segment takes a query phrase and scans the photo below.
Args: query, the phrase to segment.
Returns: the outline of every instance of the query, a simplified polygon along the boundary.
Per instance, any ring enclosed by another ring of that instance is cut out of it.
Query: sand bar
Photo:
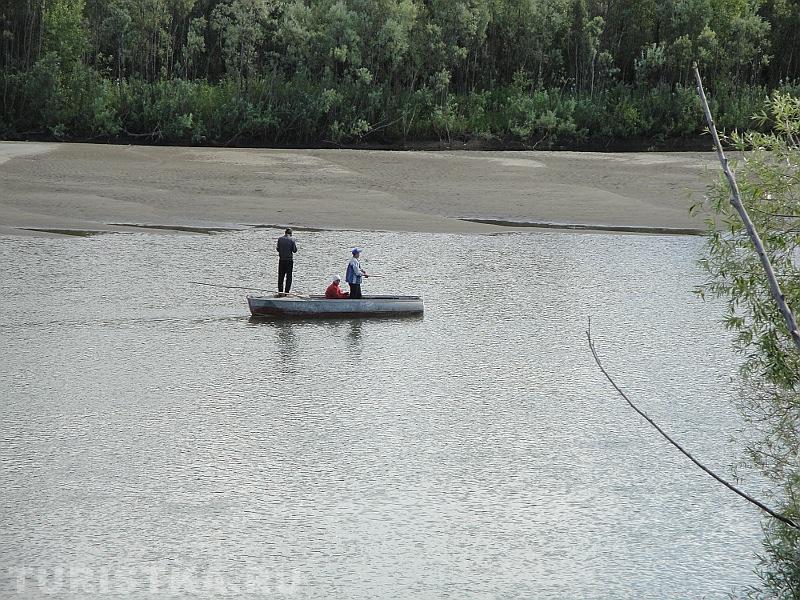
[[[53,144],[30,142],[0,142],[0,165],[14,158],[42,154],[46,153],[57,148],[59,145]]]
[[[707,170],[717,168],[713,153],[457,152],[239,149],[1,142],[0,151],[0,235],[48,230],[165,232],[164,227],[182,227],[184,232],[206,228],[233,229],[256,225],[288,225],[311,228],[435,232],[509,232],[515,222],[634,228],[702,229],[702,219],[688,216],[689,204],[701,197],[709,178]],[[143,225],[157,225],[161,229],[141,229]]]

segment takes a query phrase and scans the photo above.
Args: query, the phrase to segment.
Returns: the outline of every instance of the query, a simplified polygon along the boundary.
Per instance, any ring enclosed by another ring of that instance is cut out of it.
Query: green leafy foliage
[[[665,139],[697,136],[702,131],[691,86],[690,62],[698,60],[709,78],[721,82],[713,92],[718,120],[726,129],[743,128],[772,88],[787,89],[799,74],[800,11],[786,0],[624,0],[612,3],[595,0],[155,0],[46,0],[8,3],[1,11],[0,60],[0,136],[24,136],[31,132],[73,138],[126,136],[167,143],[254,143],[279,144],[332,142],[492,139],[539,147],[633,138]]]
[[[750,461],[773,481],[778,491],[775,501],[785,515],[797,521],[800,516],[800,353],[790,338],[785,320],[771,295],[763,268],[743,224],[729,202],[730,191],[724,177],[711,187],[706,205],[711,213],[705,256],[700,263],[709,276],[698,292],[723,298],[727,307],[724,323],[735,335],[735,344],[743,358],[743,389],[741,410],[758,435],[749,448]],[[730,134],[728,141],[741,157],[733,165],[743,202],[762,240],[786,301],[796,316],[800,310],[800,97],[776,92],[755,119],[761,130]],[[752,597],[797,598],[800,593],[800,538],[797,531],[780,522],[770,522],[765,528],[765,549],[758,571],[764,585],[764,590],[751,590]]]

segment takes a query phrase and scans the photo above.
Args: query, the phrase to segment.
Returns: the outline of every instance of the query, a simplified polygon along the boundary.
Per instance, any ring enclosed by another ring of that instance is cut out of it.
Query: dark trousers
[[[350,299],[359,299],[363,297],[361,291],[361,284],[356,284],[348,283],[350,290]]]
[[[292,280],[293,260],[289,259],[279,259],[278,272],[278,291],[289,293],[291,288]],[[285,291],[284,288],[284,277],[285,279]]]

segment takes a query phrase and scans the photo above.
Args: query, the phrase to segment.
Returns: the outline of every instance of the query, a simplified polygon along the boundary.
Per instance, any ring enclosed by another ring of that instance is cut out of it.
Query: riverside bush
[[[141,79],[113,80],[82,64],[63,65],[53,53],[44,56],[29,71],[0,71],[4,93],[0,136],[10,138],[34,134],[66,139],[114,139],[133,138],[151,142],[179,144],[216,144],[313,145],[327,142],[346,144],[365,142],[400,144],[437,140],[447,142],[470,139],[515,142],[532,148],[579,144],[587,140],[608,143],[633,139],[684,139],[700,136],[705,127],[693,87],[686,86],[617,84],[591,94],[584,91],[537,87],[524,77],[506,86],[460,94],[453,92],[442,93],[425,86],[417,90],[395,93],[389,85],[370,82],[364,73],[360,79],[315,81],[301,72],[290,78],[277,77],[227,78],[217,83],[177,78],[150,82]],[[731,89],[721,88],[710,97],[720,129],[743,129],[753,125],[749,115],[760,111],[768,95],[765,86]],[[797,90],[796,84],[784,89]]]

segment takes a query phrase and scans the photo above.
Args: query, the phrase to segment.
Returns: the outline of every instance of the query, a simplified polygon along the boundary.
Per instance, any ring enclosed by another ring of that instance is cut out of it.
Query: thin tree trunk
[[[728,160],[724,153],[710,110],[703,87],[701,77],[696,62],[693,66],[698,91],[702,104],[709,130],[712,136],[718,157],[731,190],[730,202],[739,215],[755,248],[767,277],[770,291],[786,322],[789,333],[799,353],[800,351],[800,332],[795,316],[786,301],[776,277],[771,263],[760,238],[752,222],[746,209],[742,203],[736,179],[729,167]]]

